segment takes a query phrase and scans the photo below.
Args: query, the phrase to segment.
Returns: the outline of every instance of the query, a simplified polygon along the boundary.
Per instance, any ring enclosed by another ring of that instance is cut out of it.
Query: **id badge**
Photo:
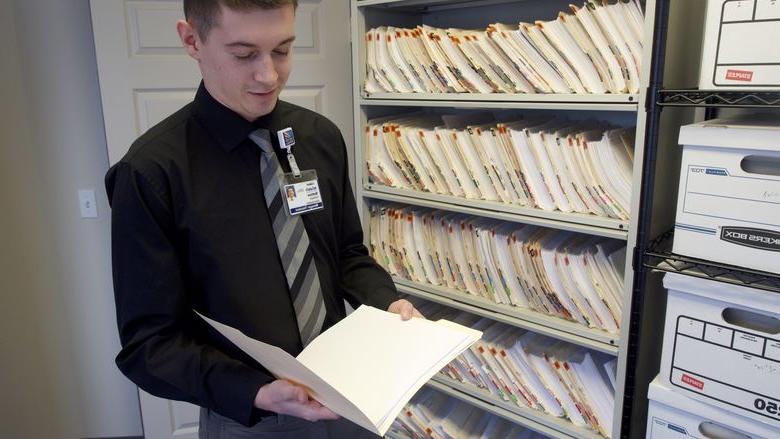
[[[300,176],[295,177],[294,173],[286,173],[281,177],[280,186],[282,189],[282,195],[287,213],[291,216],[302,214],[323,209],[324,205],[318,183],[316,169],[300,171]]]

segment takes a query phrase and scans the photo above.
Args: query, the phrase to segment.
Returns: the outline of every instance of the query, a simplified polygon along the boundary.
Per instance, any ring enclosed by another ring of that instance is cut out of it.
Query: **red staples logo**
[[[692,377],[686,374],[682,374],[682,381],[687,384],[700,390],[703,390],[704,384],[703,382]]]
[[[725,78],[728,80],[735,80],[739,81],[752,82],[753,71],[737,70],[728,69]]]

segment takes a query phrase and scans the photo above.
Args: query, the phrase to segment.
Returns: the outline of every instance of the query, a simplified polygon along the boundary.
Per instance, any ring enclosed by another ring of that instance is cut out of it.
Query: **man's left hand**
[[[387,311],[393,313],[400,314],[402,320],[408,320],[414,317],[425,318],[412,304],[412,303],[405,299],[400,299],[390,304]]]

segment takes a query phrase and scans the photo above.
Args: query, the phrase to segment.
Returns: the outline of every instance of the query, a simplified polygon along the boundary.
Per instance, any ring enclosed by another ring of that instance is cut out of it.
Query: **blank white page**
[[[481,332],[443,320],[435,322],[417,318],[405,321],[398,315],[364,305],[311,342],[297,358],[305,366],[327,382],[358,407],[383,433],[392,422],[404,405],[424,383],[481,336]]]

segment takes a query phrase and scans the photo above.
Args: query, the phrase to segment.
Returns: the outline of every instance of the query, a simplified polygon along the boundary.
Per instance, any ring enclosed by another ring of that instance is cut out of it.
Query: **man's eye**
[[[274,53],[281,56],[287,56],[289,53],[289,49],[287,50],[274,50]]]
[[[255,56],[255,52],[249,52],[251,53],[243,54],[234,54],[235,58],[239,59],[240,60],[247,60],[252,58]]]

